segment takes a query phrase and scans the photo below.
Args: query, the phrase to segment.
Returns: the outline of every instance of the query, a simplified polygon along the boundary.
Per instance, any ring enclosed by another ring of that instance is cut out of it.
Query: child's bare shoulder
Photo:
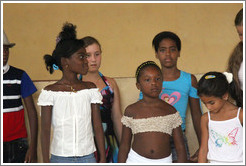
[[[124,116],[133,117],[135,116],[136,112],[136,110],[140,109],[139,108],[139,106],[138,102],[131,104],[126,107],[124,114]]]
[[[60,89],[58,87],[59,85],[56,81],[56,83],[48,85],[43,89],[45,90],[56,91]]]
[[[96,86],[93,82],[85,81],[87,82],[82,82],[82,84],[86,84],[85,85],[88,89],[97,88]]]
[[[208,118],[208,112],[204,113],[201,117],[201,120],[206,120],[207,122]]]
[[[176,108],[166,102],[162,100],[160,101],[162,106],[163,110],[169,114],[173,114],[177,112],[177,110],[175,109]]]

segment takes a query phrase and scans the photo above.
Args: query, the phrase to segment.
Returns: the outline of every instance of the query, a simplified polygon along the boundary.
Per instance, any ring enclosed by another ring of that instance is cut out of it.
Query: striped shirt
[[[31,95],[35,92],[37,91],[37,90],[30,78],[26,73],[26,72],[20,69],[10,66],[8,69],[8,71],[4,71],[3,78],[3,140],[4,142],[9,141],[20,138],[24,138],[27,137],[27,136],[24,117],[24,108],[22,102],[22,98],[25,98]]]

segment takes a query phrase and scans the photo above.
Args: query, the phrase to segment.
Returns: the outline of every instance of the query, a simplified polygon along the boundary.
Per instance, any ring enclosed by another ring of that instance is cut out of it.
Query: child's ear
[[[223,100],[228,100],[229,96],[228,92],[226,92],[222,97]]]
[[[140,85],[137,81],[136,85],[137,89],[141,91]]]
[[[61,66],[65,66],[68,65],[67,58],[62,57],[61,60]]]
[[[156,59],[159,59],[157,52],[155,52],[155,55]]]

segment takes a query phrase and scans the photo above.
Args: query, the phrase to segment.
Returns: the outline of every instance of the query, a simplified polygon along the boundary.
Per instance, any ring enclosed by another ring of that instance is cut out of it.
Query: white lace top
[[[172,135],[172,130],[182,124],[182,120],[179,114],[179,112],[176,112],[176,113],[164,116],[160,116],[147,118],[138,119],[134,119],[131,117],[123,116],[121,120],[122,123],[127,127],[131,128],[133,134],[135,134],[145,132],[161,132],[166,133],[170,135]]]
[[[91,118],[91,103],[97,103],[102,104],[102,97],[97,87],[92,89],[86,89],[75,92],[49,91],[42,89],[41,93],[38,99],[38,106],[53,106],[52,113],[53,141],[52,139],[50,152],[55,155],[67,157],[70,156],[82,156],[87,155],[92,153],[96,150],[94,143],[93,132]]]

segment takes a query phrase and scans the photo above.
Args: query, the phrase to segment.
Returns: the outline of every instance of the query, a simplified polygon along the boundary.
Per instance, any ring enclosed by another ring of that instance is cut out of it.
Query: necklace
[[[64,83],[62,84],[70,88],[71,91],[76,93],[78,91],[74,89],[71,85],[65,84]]]
[[[76,93],[78,91],[76,90],[70,85],[65,85],[68,87],[70,87],[71,91]]]

